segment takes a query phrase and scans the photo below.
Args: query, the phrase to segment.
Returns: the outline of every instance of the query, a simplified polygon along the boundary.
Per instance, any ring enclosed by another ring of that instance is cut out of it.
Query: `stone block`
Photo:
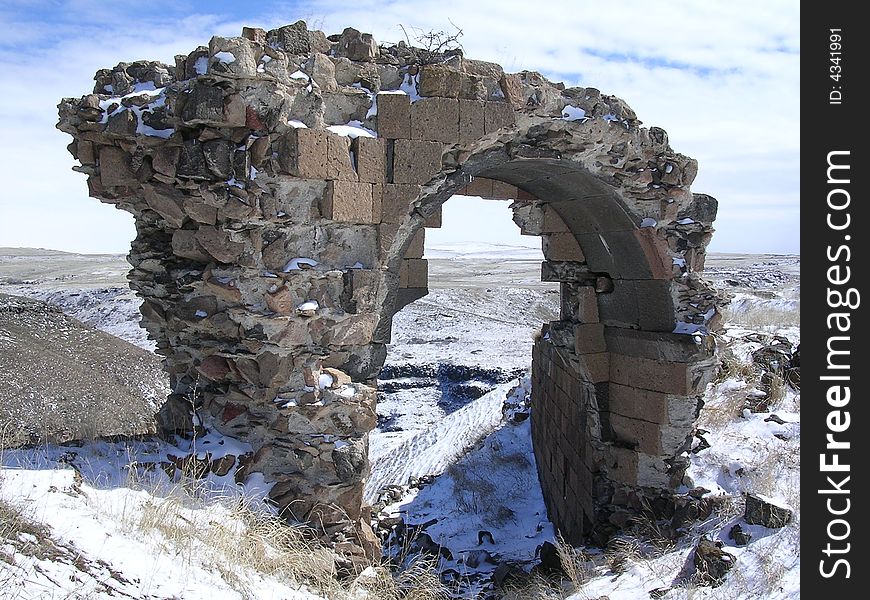
[[[585,257],[581,248],[574,235],[571,233],[563,232],[565,233],[556,233],[546,234],[542,236],[542,247],[544,255],[548,260],[561,261],[584,262]]]
[[[442,228],[442,207],[439,207],[434,213],[425,219],[424,224],[425,228]]]
[[[185,219],[185,212],[182,207],[185,198],[183,193],[171,186],[144,184],[143,186],[145,199],[149,207],[160,215],[170,227],[177,228],[181,227]]]
[[[441,142],[400,139],[395,141],[393,161],[393,182],[399,184],[421,184],[425,183],[441,170],[442,147]]]
[[[460,71],[449,66],[441,64],[432,64],[430,65],[423,65],[420,70],[419,83],[419,92],[421,96],[432,97],[457,98],[459,94],[462,84]]]
[[[611,427],[617,439],[632,445],[642,452],[653,455],[662,455],[661,432],[660,425],[646,421],[624,416],[619,414],[611,413],[610,418]]]
[[[411,239],[409,245],[404,254],[404,258],[409,259],[420,259],[423,257],[425,248],[425,228],[420,228]]]
[[[384,139],[364,137],[361,136],[353,140],[351,147],[356,159],[356,164],[359,181],[377,184],[386,183],[386,143]]]
[[[337,180],[330,180],[327,185],[327,189],[321,209],[324,218],[347,223],[370,224],[376,223],[372,190],[372,184]]]
[[[437,141],[451,144],[459,142],[459,103],[457,99],[434,97],[419,99],[411,105],[411,138],[416,140]]]
[[[543,217],[541,229],[541,233],[555,233],[570,232],[570,230],[556,210],[546,204],[542,205]]]
[[[101,147],[99,154],[100,180],[103,188],[123,186],[130,186],[138,184],[137,178],[131,166],[131,158],[129,154],[118,148],[112,147]]]
[[[587,323],[574,325],[574,330],[575,352],[580,355],[587,354],[602,353],[607,350],[604,334],[604,326],[599,323]]]
[[[491,198],[493,191],[493,180],[481,177],[475,177],[466,187],[466,195],[473,196],[478,196],[482,198]]]
[[[322,130],[303,128],[293,128],[279,139],[277,144],[278,162],[281,172],[302,178],[315,179],[327,179],[328,173],[327,163],[329,132]]]
[[[640,245],[650,269],[652,278],[655,279],[670,280],[672,277],[672,269],[673,263],[668,251],[668,245],[666,240],[658,236],[654,228],[647,227],[634,230],[634,235]]]
[[[417,198],[420,192],[420,185],[384,184],[383,189],[382,211],[381,222],[388,223],[396,224],[400,223],[408,216],[410,204]]]
[[[209,125],[221,125],[224,121],[224,109],[223,92],[220,87],[197,82],[187,97],[180,116],[182,121],[190,125],[202,124]]]
[[[608,352],[603,352],[599,353],[590,353],[579,356],[580,364],[580,379],[594,384],[608,381],[610,377],[610,356]]]
[[[411,139],[411,106],[410,97],[403,93],[378,93],[377,98],[377,127],[379,137],[389,139]]]
[[[488,134],[504,128],[513,127],[516,125],[516,116],[512,107],[508,102],[492,102],[488,101],[485,103],[484,116],[484,133]]]
[[[482,138],[485,134],[485,102],[481,101],[459,99],[459,143],[472,143]]]
[[[428,261],[424,259],[403,259],[400,269],[399,280],[399,288],[426,288],[428,285]]]
[[[686,363],[662,361],[611,353],[610,370],[610,378],[612,382],[628,386],[634,386],[653,391],[662,392],[667,394],[688,395],[694,392],[692,384],[690,371]]]
[[[583,323],[599,323],[598,296],[592,286],[579,286],[574,294],[576,301],[576,312],[574,316],[577,321]]]
[[[501,200],[512,200],[517,198],[518,190],[514,185],[493,179],[493,186],[491,198]]]
[[[331,132],[327,132],[327,164],[326,169],[327,179],[354,182],[358,181],[357,173],[352,163],[351,150],[351,141],[348,137],[335,134]]]
[[[652,391],[611,382],[609,386],[609,407],[611,412],[628,417],[659,424],[664,424],[668,422],[668,409],[669,403],[667,394]]]

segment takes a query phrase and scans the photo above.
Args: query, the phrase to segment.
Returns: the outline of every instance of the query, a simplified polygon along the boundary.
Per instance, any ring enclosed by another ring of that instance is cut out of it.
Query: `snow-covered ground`
[[[529,436],[529,420],[504,418],[504,404],[521,405],[529,384],[519,374],[529,368],[532,336],[557,308],[555,288],[540,283],[534,256],[476,247],[431,254],[432,292],[398,313],[380,393],[379,427],[371,436],[372,474],[365,493],[387,521],[401,515],[407,525],[422,525],[444,579],[467,598],[486,587],[501,563],[529,570],[541,543],[556,540],[541,498]],[[306,575],[324,569],[324,559],[301,547],[289,550],[259,528],[271,518],[258,500],[265,490],[255,486],[246,493],[266,516],[254,517],[239,508],[239,489],[230,476],[197,482],[193,493],[169,478],[158,464],[186,449],[154,440],[0,451],[0,598],[72,597],[197,598],[365,598],[362,582],[325,589]],[[661,548],[627,536],[611,549],[578,548],[578,570],[564,584],[550,583],[541,597],[630,599],[655,598],[799,598],[799,495],[800,394],[789,387],[762,413],[744,410],[745,399],[759,395],[758,380],[746,381],[744,368],[708,387],[698,435],[710,446],[689,455],[692,482],[725,499],[720,510],[676,543]],[[721,287],[735,291],[726,331],[718,342],[746,366],[766,339],[752,333],[780,334],[796,345],[800,338],[798,259],[727,257],[711,266],[709,274]],[[137,300],[116,282],[75,286],[76,281],[1,279],[0,291],[43,298],[106,331],[131,334],[138,319]],[[702,535],[721,541],[724,549],[736,557],[736,564],[719,587],[701,586],[687,575],[695,540]],[[769,529],[742,521],[742,493],[759,493],[794,510],[794,519],[782,529]],[[752,536],[750,544],[740,547],[728,535],[735,523]],[[389,556],[399,561],[404,540],[393,537]],[[531,587],[511,597],[532,597]],[[87,276],[99,278],[85,260]]]

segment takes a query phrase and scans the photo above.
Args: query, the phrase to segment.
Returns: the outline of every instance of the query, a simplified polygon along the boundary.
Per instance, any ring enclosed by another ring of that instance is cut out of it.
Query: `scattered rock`
[[[736,564],[735,556],[721,549],[721,543],[712,541],[705,538],[701,538],[695,548],[693,561],[698,579],[702,584],[716,587],[722,584],[726,575]]]
[[[773,502],[756,495],[750,494],[745,494],[745,506],[744,519],[748,524],[759,525],[770,528],[781,528],[788,524],[791,520],[793,515],[792,510],[786,507],[776,505]]]

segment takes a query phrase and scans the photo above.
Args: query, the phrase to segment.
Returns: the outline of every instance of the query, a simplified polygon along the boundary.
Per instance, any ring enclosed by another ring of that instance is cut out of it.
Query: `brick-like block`
[[[662,361],[611,353],[611,381],[623,385],[640,387],[648,390],[662,392],[667,394],[688,395],[694,392],[691,382],[691,373],[686,363]]]
[[[575,294],[577,305],[575,316],[576,320],[582,323],[599,323],[598,296],[592,286],[579,286]]]
[[[442,162],[442,146],[440,142],[416,140],[408,140],[400,139],[395,141],[393,161],[393,182],[399,184],[421,184],[425,183],[441,170]]]
[[[466,195],[473,196],[478,196],[484,198],[491,198],[493,191],[493,180],[481,177],[474,177],[470,183],[466,187]]]
[[[275,147],[278,154],[278,164],[281,171],[300,178],[319,179],[326,179],[328,175],[327,162],[328,164],[329,131],[305,128],[294,128],[281,137]]]
[[[351,140],[345,136],[341,136],[331,132],[327,132],[327,179],[356,182],[358,178],[356,171],[353,166],[350,148],[351,146]]]
[[[129,154],[120,149],[113,147],[102,147],[99,152],[100,170],[100,181],[103,187],[128,186],[133,185],[138,183],[131,166],[131,158]]]
[[[402,222],[409,213],[409,206],[418,196],[420,192],[420,185],[390,184],[384,184],[383,189],[381,216],[381,222],[386,223],[397,224]]]
[[[585,257],[581,248],[575,237],[572,233],[562,232],[558,233],[546,234],[542,236],[542,248],[544,256],[549,260],[560,261],[585,262]]]
[[[459,99],[459,142],[464,143],[471,143],[476,141],[485,135],[485,102],[481,101]]]
[[[662,455],[661,432],[661,425],[612,413],[610,417],[611,426],[617,439],[633,445],[642,452],[653,455]]]
[[[665,425],[669,421],[668,408],[668,394],[623,385],[611,382],[609,386],[609,408],[611,412],[632,418]]]
[[[597,323],[586,323],[574,325],[575,350],[577,354],[587,354],[602,353],[606,351],[606,342],[604,336],[604,325]]]
[[[374,205],[372,192],[373,184],[332,180],[327,184],[327,191],[323,200],[322,211],[324,218],[342,222],[364,224],[375,224]]]
[[[381,138],[372,138],[360,136],[353,140],[351,147],[356,158],[356,164],[359,181],[371,183],[386,183],[386,141]]]
[[[403,259],[401,264],[399,278],[399,288],[426,288],[428,285],[428,261],[424,259]]]
[[[411,105],[411,138],[418,140],[436,141],[453,144],[459,141],[459,101],[451,98],[433,97],[419,99]]]
[[[353,162],[353,158],[350,149],[351,139],[327,131],[327,150],[326,179],[331,180],[337,180],[355,182],[359,181]]]
[[[484,111],[484,133],[488,134],[503,128],[510,127],[514,127],[516,123],[516,118],[514,110],[508,102],[496,102],[486,101]]]
[[[649,266],[653,279],[663,279],[668,280],[672,279],[673,273],[673,262],[668,253],[668,245],[666,240],[658,236],[654,228],[647,228],[634,229],[634,234],[643,251]]]
[[[377,98],[377,125],[379,137],[390,139],[411,139],[411,106],[410,97],[403,93],[378,93]]]
[[[412,238],[407,249],[405,250],[404,258],[409,259],[420,259],[423,257],[425,248],[425,228],[420,228]]]
[[[462,80],[461,74],[458,70],[442,64],[433,64],[429,65],[423,65],[420,70],[419,92],[421,96],[436,97],[456,98],[460,92]]]
[[[595,353],[584,354],[579,357],[581,365],[580,379],[588,381],[592,383],[601,383],[609,380],[610,376],[610,354],[607,352]]]
[[[491,198],[501,200],[512,200],[517,199],[518,193],[518,188],[511,184],[493,179],[493,189]]]
[[[555,233],[570,232],[570,230],[563,220],[556,211],[556,210],[546,204],[542,205],[543,215],[542,228],[541,233]]]
[[[437,211],[425,219],[424,224],[424,228],[442,228],[442,207],[438,207]]]

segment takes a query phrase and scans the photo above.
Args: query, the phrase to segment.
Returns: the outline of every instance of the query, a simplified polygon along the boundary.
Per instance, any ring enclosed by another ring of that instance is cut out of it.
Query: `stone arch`
[[[367,435],[375,426],[375,387],[396,309],[426,292],[426,264],[421,255],[422,229],[438,225],[439,206],[457,191],[489,183],[492,193],[512,194],[515,221],[528,233],[542,235],[545,254],[542,277],[561,283],[562,318],[544,326],[533,353],[534,445],[551,519],[571,539],[610,532],[648,499],[657,499],[680,483],[700,390],[713,369],[709,338],[691,336],[716,326],[716,296],[698,276],[717,209],[715,199],[689,191],[698,163],[671,150],[664,130],[643,127],[624,101],[591,88],[565,88],[535,73],[505,74],[500,66],[447,53],[435,64],[404,45],[379,47],[370,36],[349,28],[331,39],[300,22],[270,31],[246,28],[240,38],[216,38],[170,65],[141,61],[98,71],[93,95],[61,101],[59,128],[75,138],[69,149],[87,176],[90,195],[134,214],[138,234],[129,255],[131,285],[143,299],[143,322],[165,359],[174,392],[160,413],[163,429],[189,431],[203,422],[248,444],[250,451],[236,460],[239,481],[257,472],[272,484],[269,496],[289,518],[315,523],[323,536],[376,550],[361,501],[368,469]]]

